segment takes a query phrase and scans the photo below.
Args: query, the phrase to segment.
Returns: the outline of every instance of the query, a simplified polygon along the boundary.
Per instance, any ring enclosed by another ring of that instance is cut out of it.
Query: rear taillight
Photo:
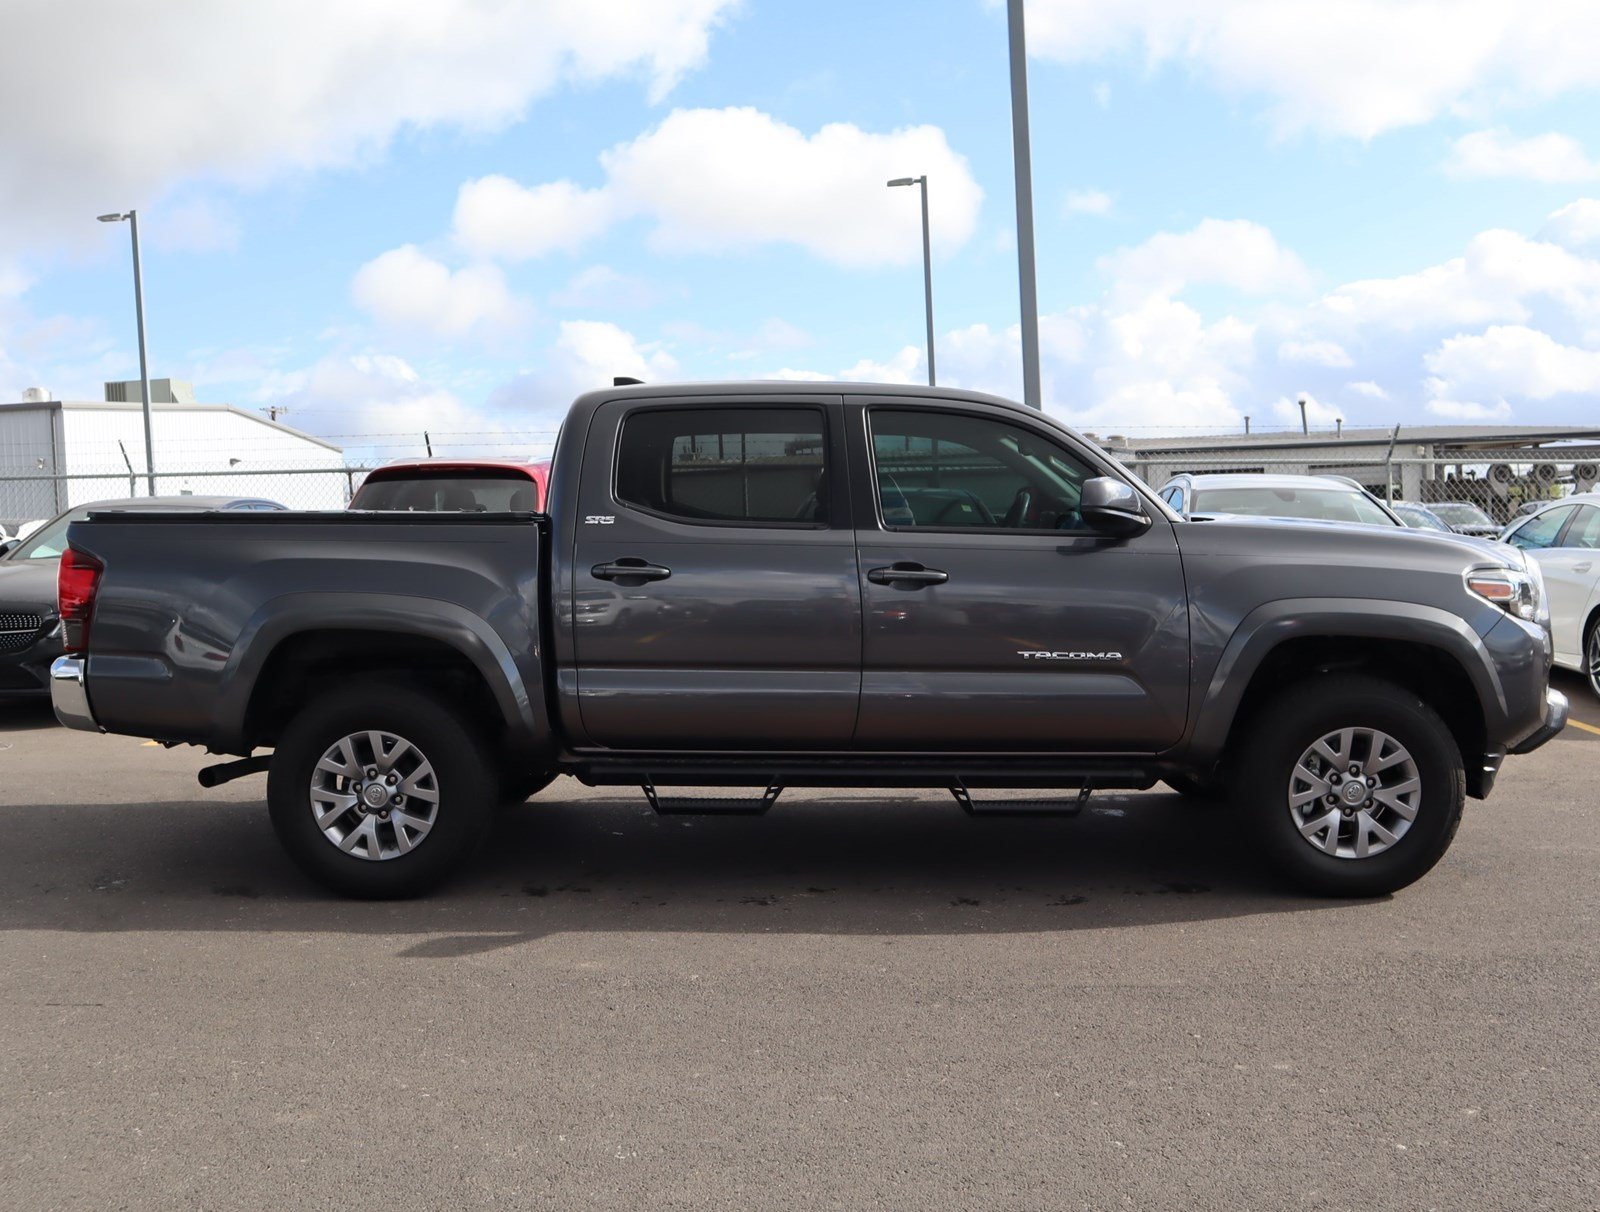
[[[58,606],[63,625],[64,650],[69,653],[81,653],[87,648],[91,621],[99,579],[104,569],[99,560],[68,545],[60,558],[58,575]]]

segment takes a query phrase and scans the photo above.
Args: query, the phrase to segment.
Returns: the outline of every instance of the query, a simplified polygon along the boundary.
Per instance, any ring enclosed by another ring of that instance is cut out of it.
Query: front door
[[[581,724],[590,744],[609,748],[686,750],[838,748],[851,740],[859,694],[861,613],[853,536],[848,519],[838,397],[797,396],[755,404],[732,397],[664,402],[615,401],[596,410],[587,439],[576,530],[572,611]]]
[[[1188,689],[1188,619],[1184,581],[1172,524],[1162,517],[1136,539],[1102,538],[1085,529],[1076,509],[1083,480],[1110,471],[1062,436],[995,406],[909,407],[886,400],[851,416],[851,434],[862,470],[856,481],[857,537],[864,608],[862,704],[856,738],[857,748],[1077,752],[1154,752],[1177,742],[1184,730]]]

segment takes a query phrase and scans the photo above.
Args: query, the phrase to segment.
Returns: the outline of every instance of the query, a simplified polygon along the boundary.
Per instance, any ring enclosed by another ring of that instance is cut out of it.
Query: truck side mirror
[[[15,548],[20,545],[21,540],[17,539],[9,539],[5,540],[0,540],[0,558],[2,558]]]
[[[1152,523],[1134,489],[1117,478],[1101,476],[1089,479],[1083,483],[1078,512],[1086,525],[1099,534],[1115,537],[1130,537],[1144,532]]]

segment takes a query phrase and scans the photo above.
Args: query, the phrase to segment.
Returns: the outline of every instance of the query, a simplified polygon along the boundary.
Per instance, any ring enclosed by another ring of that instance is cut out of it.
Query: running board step
[[[966,814],[978,817],[999,817],[1076,816],[1081,813],[1092,793],[1092,788],[1087,782],[1080,788],[1074,798],[1065,800],[1023,799],[977,801],[963,782],[958,779],[948,789]]]
[[[733,796],[711,797],[662,797],[652,782],[642,783],[641,788],[653,811],[660,815],[762,815],[779,799],[783,789],[782,784],[769,784],[762,796],[755,800]]]

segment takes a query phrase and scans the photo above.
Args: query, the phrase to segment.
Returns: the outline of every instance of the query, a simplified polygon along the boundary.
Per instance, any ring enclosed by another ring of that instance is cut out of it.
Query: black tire
[[[1584,676],[1592,693],[1600,699],[1600,612],[1590,621],[1584,636],[1580,656],[1580,664],[1584,672]]]
[[[279,840],[299,867],[316,882],[342,895],[366,899],[406,898],[429,891],[455,872],[475,850],[489,824],[498,789],[493,764],[463,717],[411,688],[384,683],[368,683],[320,696],[284,730],[269,767],[268,796],[270,817]],[[311,783],[319,761],[342,738],[370,730],[386,731],[411,742],[431,763],[438,800],[431,827],[407,853],[375,860],[343,852],[319,827],[311,806]]]
[[[1403,889],[1429,871],[1447,851],[1461,821],[1465,800],[1465,774],[1461,754],[1450,731],[1435,710],[1411,691],[1370,676],[1328,675],[1292,686],[1255,715],[1236,751],[1236,797],[1244,822],[1273,868],[1294,887],[1307,894],[1337,897],[1375,897]],[[1399,839],[1381,852],[1357,859],[1327,854],[1304,838],[1289,812],[1289,782],[1299,760],[1318,739],[1345,727],[1381,729],[1411,753],[1421,786],[1415,817]]]

